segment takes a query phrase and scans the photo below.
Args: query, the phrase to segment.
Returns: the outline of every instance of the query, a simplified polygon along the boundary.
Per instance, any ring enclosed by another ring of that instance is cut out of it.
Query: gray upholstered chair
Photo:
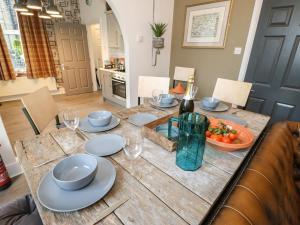
[[[32,195],[27,195],[22,198],[16,200],[6,205],[0,206],[0,224],[11,225],[43,225],[35,204],[31,196]]]

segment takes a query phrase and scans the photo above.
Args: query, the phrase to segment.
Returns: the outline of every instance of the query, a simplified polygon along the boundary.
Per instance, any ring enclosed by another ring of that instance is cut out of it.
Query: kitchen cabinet
[[[123,100],[119,98],[116,98],[113,94],[112,81],[112,77],[114,73],[113,71],[111,72],[100,69],[100,74],[102,81],[102,93],[103,99],[104,101],[108,100],[108,101],[116,103],[119,105],[126,107],[126,100]]]
[[[111,72],[101,71],[101,78],[103,83],[102,86],[102,93],[104,98],[108,99],[112,98],[112,74]]]
[[[121,48],[122,43],[121,42],[123,41],[121,32],[117,19],[113,13],[111,12],[107,12],[106,16],[107,20],[107,27],[108,43],[108,47],[117,49]]]

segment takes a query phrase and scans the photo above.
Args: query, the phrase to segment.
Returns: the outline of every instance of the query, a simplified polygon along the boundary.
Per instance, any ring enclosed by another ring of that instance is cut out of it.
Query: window
[[[22,73],[26,72],[25,60],[24,57],[21,40],[17,17],[16,13],[13,8],[14,1],[10,0],[0,0],[0,24],[2,28],[7,44],[14,68],[17,73]]]

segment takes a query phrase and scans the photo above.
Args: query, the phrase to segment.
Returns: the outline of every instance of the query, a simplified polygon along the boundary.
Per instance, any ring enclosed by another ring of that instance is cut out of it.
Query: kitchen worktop
[[[124,72],[116,71],[116,68],[111,69],[99,68],[99,70],[113,73],[124,74],[124,75],[127,73]]]

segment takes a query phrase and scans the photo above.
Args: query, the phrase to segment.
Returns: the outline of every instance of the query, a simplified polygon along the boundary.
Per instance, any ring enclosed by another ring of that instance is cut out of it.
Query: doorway
[[[56,23],[55,26],[55,30],[58,48],[59,52],[59,56],[62,69],[64,83],[64,87],[67,95],[72,95],[85,93],[92,92],[92,84],[90,64],[87,37],[87,33],[85,25],[78,24],[64,23]]]
[[[246,108],[251,111],[264,114],[271,116],[270,124],[284,120],[289,120],[300,121],[300,29],[299,23],[300,19],[300,2],[297,0],[264,0],[256,34],[246,74],[245,81],[253,83],[253,86]]]

